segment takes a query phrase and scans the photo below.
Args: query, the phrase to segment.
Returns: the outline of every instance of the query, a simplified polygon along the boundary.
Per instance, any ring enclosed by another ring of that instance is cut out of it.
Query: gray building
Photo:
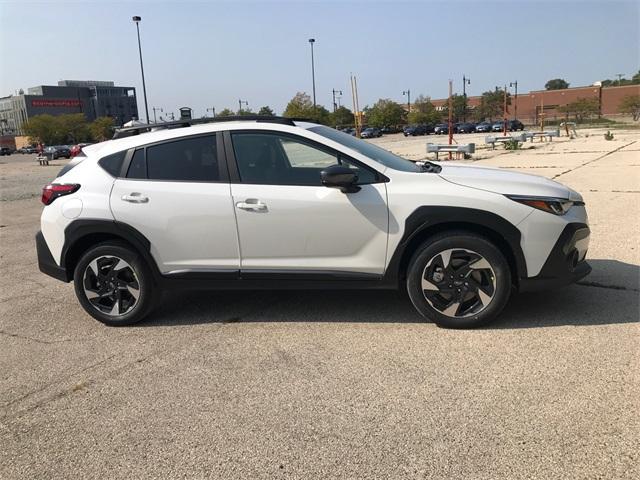
[[[0,134],[9,135],[23,135],[22,125],[30,118],[36,115],[44,114],[57,115],[75,113],[83,113],[88,121],[92,121],[99,117],[107,116],[113,118],[116,125],[121,125],[133,119],[138,119],[137,99],[134,87],[115,86],[112,81],[86,81],[64,80],[58,82],[58,86],[49,86],[45,85],[29,88],[26,94],[21,90],[17,94],[0,98]]]

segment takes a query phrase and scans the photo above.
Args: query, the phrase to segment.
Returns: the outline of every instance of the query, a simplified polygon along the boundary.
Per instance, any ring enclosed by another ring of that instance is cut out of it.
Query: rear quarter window
[[[58,172],[57,177],[59,177],[67,173],[76,166],[83,161],[86,157],[82,156],[84,157],[76,157],[70,161]]]
[[[98,164],[106,171],[111,175],[115,177],[119,177],[120,175],[125,156],[126,156],[126,151],[122,151],[111,155],[106,156],[99,160]]]

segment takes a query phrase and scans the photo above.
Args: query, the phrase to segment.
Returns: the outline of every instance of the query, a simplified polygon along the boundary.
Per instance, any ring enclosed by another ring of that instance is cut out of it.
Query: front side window
[[[215,136],[211,135],[183,139],[137,149],[132,157],[126,178],[144,179],[166,181],[194,181],[214,182],[220,179]]]
[[[273,133],[251,132],[232,133],[233,146],[240,177],[243,183],[281,185],[322,186],[320,172],[328,166],[340,164],[356,170],[359,184],[375,183],[377,179],[375,172],[360,166],[339,154],[319,147],[304,140],[290,136]]]

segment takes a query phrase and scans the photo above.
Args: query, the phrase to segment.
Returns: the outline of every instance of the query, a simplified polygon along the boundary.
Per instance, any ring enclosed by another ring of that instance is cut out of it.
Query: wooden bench
[[[467,154],[471,154],[475,153],[475,143],[450,145],[448,144],[439,144],[427,143],[427,153],[435,153],[436,159],[438,160],[440,152],[450,153],[455,153],[457,159],[461,155]]]
[[[36,158],[40,166],[49,166],[49,164],[50,160],[48,156],[44,155],[38,155]]]

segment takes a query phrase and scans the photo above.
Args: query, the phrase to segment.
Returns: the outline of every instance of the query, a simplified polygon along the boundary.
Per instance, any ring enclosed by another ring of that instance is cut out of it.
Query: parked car
[[[70,148],[71,157],[75,157],[83,150],[81,149],[87,146],[92,144],[90,143],[81,143],[75,145]]]
[[[476,130],[476,125],[472,123],[462,123],[457,126],[456,132],[459,133],[474,133]]]
[[[517,130],[523,131],[524,129],[524,124],[515,118],[514,120],[509,120],[507,126],[509,131],[519,131]]]
[[[491,129],[492,132],[500,132],[504,131],[504,128],[505,124],[504,120],[499,120],[501,121],[497,121],[492,124]]]
[[[441,124],[437,124],[434,128],[434,133],[437,134],[448,134],[449,132],[448,124],[446,123],[439,123]]]
[[[0,147],[0,156],[7,156],[12,154],[13,152],[13,150],[11,148],[7,147]]]
[[[491,132],[492,123],[484,121],[476,125],[476,132],[481,133]]]
[[[407,126],[403,129],[403,133],[405,137],[408,136],[413,136],[426,135],[430,132],[427,125],[409,125],[411,126]]]
[[[32,154],[37,153],[37,149],[36,147],[28,146],[24,146],[17,150],[17,153],[26,154]]]
[[[402,130],[400,127],[396,126],[386,126],[382,128],[381,131],[384,134],[393,134],[402,132]]]
[[[70,149],[66,146],[49,146],[44,149],[44,153],[49,159],[54,160],[59,158],[63,158],[70,159],[71,157],[71,153]]]
[[[83,155],[71,160],[42,192],[41,230],[35,238],[40,271],[65,282],[73,281],[78,300],[87,313],[107,325],[125,325],[140,321],[153,310],[164,289],[352,288],[405,289],[419,313],[443,327],[465,328],[478,326],[495,318],[504,308],[512,291],[559,287],[587,276],[591,268],[585,260],[590,234],[584,202],[579,193],[547,178],[505,170],[444,163],[414,163],[372,144],[323,125],[277,117],[268,120],[248,118],[142,133],[86,147]]]
[[[361,132],[361,138],[375,138],[383,136],[382,135],[382,133],[379,129],[371,127],[367,128]]]

